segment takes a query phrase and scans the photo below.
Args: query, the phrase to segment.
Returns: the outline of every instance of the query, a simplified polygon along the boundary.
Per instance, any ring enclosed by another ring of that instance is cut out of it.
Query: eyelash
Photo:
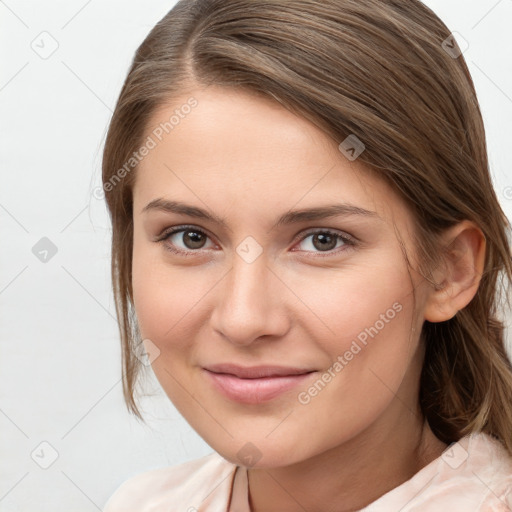
[[[301,242],[313,235],[321,233],[331,235],[344,242],[344,246],[326,251],[322,255],[322,251],[318,251],[316,257],[331,257],[334,255],[352,248],[356,245],[356,240],[350,236],[333,231],[329,229],[322,229],[320,228],[315,230],[306,232],[297,242]],[[186,251],[181,249],[177,249],[173,246],[165,242],[174,234],[188,230],[192,230],[195,232],[200,233],[209,238],[207,234],[202,230],[190,225],[184,225],[182,226],[178,226],[163,233],[156,241],[164,244],[165,249],[171,252],[185,257],[194,256],[200,251],[200,249],[193,251],[192,250]],[[311,251],[298,251],[301,252],[313,252]]]

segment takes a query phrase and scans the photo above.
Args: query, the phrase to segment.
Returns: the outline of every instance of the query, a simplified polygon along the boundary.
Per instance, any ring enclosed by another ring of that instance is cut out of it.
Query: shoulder
[[[222,458],[217,452],[175,466],[151,470],[136,475],[123,482],[110,497],[104,507],[102,512],[156,512],[160,510],[168,511],[170,505],[181,505],[184,511],[196,509],[206,497],[217,500],[216,504],[225,501],[227,505],[231,489],[231,481],[237,466]]]
[[[467,436],[458,442],[450,445],[440,458],[434,485],[430,488],[432,504],[441,504],[448,505],[456,509],[459,506],[472,507],[479,512],[512,512],[512,457],[501,442],[486,433],[478,432]],[[430,494],[427,490],[426,495]]]
[[[484,489],[485,494],[479,509],[480,512],[512,512],[512,457],[498,440],[486,434],[481,434],[475,437],[476,441],[474,444],[478,444],[478,451],[480,455],[480,461],[472,470]]]
[[[484,499],[479,509],[479,512],[512,512],[512,474],[510,476],[488,486],[489,490]]]
[[[500,441],[482,432],[468,435],[447,447],[441,456],[426,466],[408,481],[387,493],[363,510],[370,512],[394,512],[398,509],[402,512],[437,512],[441,510],[484,512],[512,512],[512,458]]]

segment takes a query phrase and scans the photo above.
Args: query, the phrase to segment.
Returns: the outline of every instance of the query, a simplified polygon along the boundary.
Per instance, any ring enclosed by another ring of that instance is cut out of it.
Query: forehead
[[[152,138],[154,146],[142,160],[137,168],[134,189],[135,211],[139,211],[150,201],[160,197],[205,204],[213,210],[224,213],[231,204],[240,213],[245,211],[253,218],[266,211],[284,211],[295,206],[308,207],[335,202],[345,202],[376,211],[383,218],[403,218],[407,213],[405,206],[396,193],[381,179],[359,162],[348,160],[338,148],[339,144],[308,120],[289,111],[275,101],[246,91],[211,86],[201,89],[194,89],[175,98],[155,111],[148,124],[144,139]],[[196,102],[194,108],[182,108],[190,103],[190,97]]]

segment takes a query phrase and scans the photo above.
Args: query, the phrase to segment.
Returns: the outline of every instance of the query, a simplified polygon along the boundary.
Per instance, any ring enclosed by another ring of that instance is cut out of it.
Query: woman
[[[373,510],[377,511],[508,510],[512,503],[512,367],[505,351],[500,292],[512,275],[508,222],[499,205],[489,173],[483,124],[471,77],[455,39],[435,14],[418,1],[346,0],[200,0],[179,2],[153,29],[137,51],[110,124],[103,157],[103,184],[113,226],[112,275],[123,350],[124,393],[129,409],[141,418],[133,394],[144,350],[161,385],[181,414],[215,451],[210,455],[175,467],[146,472],[128,479],[111,497],[104,511],[194,511],[269,512]]]

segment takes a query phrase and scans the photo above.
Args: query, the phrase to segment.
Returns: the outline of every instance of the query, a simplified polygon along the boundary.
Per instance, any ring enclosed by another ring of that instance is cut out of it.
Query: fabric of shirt
[[[425,466],[407,481],[391,490],[360,510],[366,512],[512,512],[512,459],[501,443],[493,437],[481,432],[471,434],[452,444],[445,449],[441,456]],[[104,512],[250,512],[247,467],[235,465],[215,453],[175,466],[147,471],[133,476],[120,485],[105,505]]]

